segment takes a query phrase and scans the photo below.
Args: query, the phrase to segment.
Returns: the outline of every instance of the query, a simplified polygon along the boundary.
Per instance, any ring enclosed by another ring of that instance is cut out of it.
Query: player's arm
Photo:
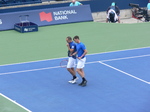
[[[77,50],[76,52],[75,52],[70,56],[73,56],[77,54]]]
[[[87,53],[88,52],[85,48],[83,54],[79,57],[78,58],[78,59],[82,59],[82,57],[84,57]]]
[[[73,54],[72,54],[74,51],[75,46],[71,46],[71,49],[68,43],[67,45],[68,49],[68,54],[69,56],[73,56]]]
[[[67,47],[69,52],[73,52],[75,50],[71,48],[70,48],[69,44],[67,44]]]
[[[72,53],[74,50],[75,49],[70,49],[68,50]]]

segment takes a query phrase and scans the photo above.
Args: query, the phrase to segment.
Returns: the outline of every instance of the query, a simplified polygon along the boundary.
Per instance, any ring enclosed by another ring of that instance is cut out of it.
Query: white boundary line
[[[104,65],[115,70],[120,72],[133,78],[148,84],[150,84],[150,82],[144,80],[135,76],[121,70],[107,64],[100,61],[99,62],[99,63]]]
[[[120,60],[127,59],[138,58],[150,56],[150,54],[146,54],[148,55],[142,55],[130,57],[118,58],[114,59],[102,60],[100,61],[103,62],[111,61]]]
[[[106,52],[97,53],[89,54],[87,55],[91,55],[102,54],[110,53],[119,52],[128,51],[137,50],[150,48],[150,46],[146,46],[148,47],[135,48],[129,49],[119,50]]]
[[[53,67],[49,67],[36,69],[26,70],[18,71],[12,72],[0,73],[0,75],[5,75],[17,73],[29,72],[42,70],[51,69],[56,68],[60,68],[60,66],[57,66]]]
[[[18,103],[15,101],[9,98],[1,93],[0,94],[0,95],[8,100],[22,108],[28,112],[33,112],[31,111]]]
[[[59,58],[47,59],[43,60],[39,60],[26,62],[15,63],[9,64],[0,65],[1,66],[6,66],[13,65],[22,64],[31,63],[45,61],[53,60],[66,58],[68,57],[61,57]],[[91,54],[86,54],[89,55],[93,55],[102,54],[109,53],[118,52],[127,51],[134,50],[143,49],[150,48],[150,46],[146,46],[148,47],[135,48],[131,49],[120,50],[114,51],[104,52]]]
[[[35,69],[25,70],[10,72],[0,73],[0,75],[5,75],[18,73],[29,72],[42,70],[51,69],[58,68],[62,68],[59,66],[53,66],[55,67],[50,67]],[[138,58],[150,56],[150,54],[146,55],[144,55],[129,57],[119,58],[107,60],[101,60],[100,62],[105,62],[110,61],[120,60],[127,59]],[[91,62],[86,62],[86,64],[99,63],[99,62],[100,61],[95,61]]]

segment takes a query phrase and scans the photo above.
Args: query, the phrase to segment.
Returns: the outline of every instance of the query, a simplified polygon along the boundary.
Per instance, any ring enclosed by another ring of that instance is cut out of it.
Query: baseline
[[[28,112],[32,112],[32,111],[23,106],[15,101],[9,98],[1,93],[0,92],[0,96],[1,96],[13,103],[17,105]]]
[[[0,67],[3,66],[17,65],[22,64],[34,63],[39,62],[49,61],[53,60],[64,59],[68,57],[61,57],[59,58],[48,59],[40,60],[33,61],[25,62],[16,63],[8,64],[0,65]],[[150,46],[146,47],[138,48],[130,49],[120,50],[114,51],[104,52],[100,53],[88,54],[86,55],[89,56],[102,54],[111,53],[122,52],[126,51],[139,50],[146,49],[150,49]]]
[[[51,69],[58,68],[62,68],[59,66],[55,66],[53,67],[48,67],[35,69],[23,70],[11,72],[8,72],[0,73],[0,75],[5,75],[18,73],[29,72],[37,71],[42,70]],[[108,64],[102,63],[108,61],[121,60],[125,59],[138,58],[150,56],[150,54],[147,55],[134,56],[130,57],[118,58],[114,59],[104,60],[89,62],[84,63],[86,64],[99,63],[103,64],[104,65],[105,64],[106,65]],[[110,67],[110,65],[107,65],[111,68],[115,68],[113,67]],[[124,72],[124,73],[129,75],[129,74]],[[118,68],[119,72],[120,70]],[[117,71],[117,68],[114,69],[116,69]],[[149,81],[148,83],[150,83]],[[122,72],[123,72],[123,71],[122,70]],[[146,82],[147,82],[147,81],[146,80]]]

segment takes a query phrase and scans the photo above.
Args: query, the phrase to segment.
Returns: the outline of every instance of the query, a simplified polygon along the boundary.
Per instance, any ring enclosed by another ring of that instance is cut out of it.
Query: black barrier
[[[14,24],[19,23],[20,21],[19,19],[20,15],[29,15],[29,21],[34,23],[38,25],[39,26],[49,25],[60,24],[68,23],[79,22],[89,21],[93,21],[92,15],[91,13],[90,6],[88,5],[84,5],[82,6],[66,7],[56,8],[52,8],[36,10],[27,11],[23,11],[11,13],[6,13],[0,14],[0,30],[5,30],[12,29],[14,28]]]

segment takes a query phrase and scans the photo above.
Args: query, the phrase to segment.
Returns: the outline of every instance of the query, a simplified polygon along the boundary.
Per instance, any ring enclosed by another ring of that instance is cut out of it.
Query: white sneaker
[[[72,81],[68,81],[68,82],[73,84],[77,82],[78,78],[77,76],[76,78],[71,80]]]

